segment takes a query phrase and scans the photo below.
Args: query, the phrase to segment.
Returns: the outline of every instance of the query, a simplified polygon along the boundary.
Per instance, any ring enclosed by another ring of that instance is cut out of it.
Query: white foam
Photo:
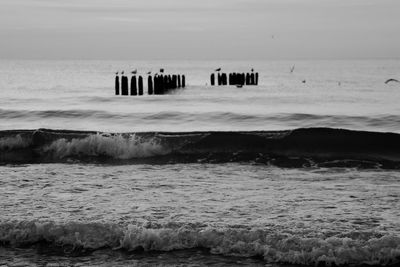
[[[285,263],[307,265],[317,265],[321,263],[329,266],[338,265],[378,265],[385,266],[391,264],[399,263],[400,255],[400,236],[386,234],[381,237],[373,237],[374,233],[367,233],[356,238],[344,237],[331,237],[307,238],[300,235],[266,231],[259,229],[249,230],[225,228],[200,228],[186,224],[176,228],[162,228],[152,229],[136,225],[122,226],[111,224],[70,222],[65,224],[58,224],[51,222],[43,223],[33,222],[13,222],[0,224],[0,241],[16,245],[34,243],[43,240],[55,245],[68,245],[90,249],[97,249],[107,247],[118,249],[134,250],[140,248],[146,251],[168,251],[203,247],[210,249],[212,253],[245,257],[256,256],[263,256],[267,263]]]
[[[71,156],[105,156],[117,159],[125,159],[149,157],[159,155],[163,155],[169,153],[169,150],[163,147],[159,141],[155,138],[147,139],[133,134],[128,137],[118,134],[119,135],[96,134],[82,139],[76,139],[68,140],[63,138],[54,141],[49,145],[45,146],[42,151],[45,153],[50,153],[57,158],[65,158]]]

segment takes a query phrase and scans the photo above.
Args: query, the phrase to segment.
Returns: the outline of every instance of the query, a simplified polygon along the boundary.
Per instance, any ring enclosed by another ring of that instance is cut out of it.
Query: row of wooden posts
[[[147,77],[147,83],[148,95],[162,95],[172,90],[180,88],[185,88],[186,84],[185,75],[155,75],[153,79],[152,75]],[[119,77],[118,74],[115,78],[115,95],[144,95],[143,87],[144,89],[142,76],[138,76],[138,79],[135,75],[131,77],[130,88],[129,85],[129,81],[127,76],[123,76]]]
[[[210,81],[212,86],[217,85],[219,86],[224,85],[235,85],[239,86],[248,85],[258,85],[258,78],[259,74],[252,71],[251,73],[229,73],[229,76],[225,73],[219,73],[218,71],[217,75],[213,72],[210,77]],[[215,80],[217,80],[217,84],[216,82]]]

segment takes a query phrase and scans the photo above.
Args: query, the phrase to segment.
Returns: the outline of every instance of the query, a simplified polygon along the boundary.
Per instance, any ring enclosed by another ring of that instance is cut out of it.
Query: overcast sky
[[[400,0],[395,0],[0,0],[0,58],[15,59],[262,59],[333,58],[337,59],[370,58],[400,58]]]

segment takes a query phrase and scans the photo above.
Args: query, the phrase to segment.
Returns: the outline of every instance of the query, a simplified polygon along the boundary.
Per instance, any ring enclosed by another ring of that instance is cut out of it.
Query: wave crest
[[[217,228],[185,224],[174,227],[162,226],[151,228],[141,225],[135,225],[121,226],[116,224],[86,223],[71,222],[64,224],[59,224],[52,222],[22,221],[24,222],[10,222],[0,224],[0,243],[16,246],[34,244],[38,242],[46,242],[50,245],[59,246],[69,246],[92,250],[107,248],[115,249],[155,251],[167,251],[198,248],[208,248],[211,253],[243,257],[262,256],[267,263],[285,263],[307,265],[315,265],[322,264],[331,266],[354,265],[377,265],[384,266],[400,263],[400,236],[370,232],[354,234],[350,233],[338,236],[325,236],[321,234],[317,237],[305,237],[300,233],[289,233],[278,231],[257,229]]]
[[[125,159],[149,157],[168,154],[170,151],[162,146],[159,140],[155,138],[148,140],[134,134],[131,135],[127,138],[120,134],[115,135],[111,135],[96,133],[98,134],[90,135],[81,139],[75,138],[71,140],[68,140],[64,138],[58,139],[47,145],[42,149],[42,153],[49,154],[54,158],[64,159],[63,158],[78,156],[86,156],[97,157],[99,156],[110,157],[114,159]]]

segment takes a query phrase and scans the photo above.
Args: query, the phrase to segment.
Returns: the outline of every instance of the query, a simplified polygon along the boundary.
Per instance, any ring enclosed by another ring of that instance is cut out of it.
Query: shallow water
[[[31,244],[44,241],[54,245],[78,247],[91,250],[106,247],[126,250],[165,251],[202,248],[208,249],[213,254],[244,257],[255,256],[263,258],[267,262],[276,262],[312,265],[324,261],[340,264],[347,263],[390,263],[400,255],[399,244],[400,221],[400,189],[399,172],[345,169],[286,169],[250,164],[196,164],[107,166],[71,164],[42,164],[36,165],[2,167],[0,175],[1,185],[0,200],[3,205],[2,222],[0,234],[2,241],[12,245]],[[121,257],[126,260],[135,255],[112,253],[110,257]],[[54,259],[62,261],[64,255],[59,255]],[[329,252],[331,258],[322,257]],[[205,264],[201,256],[198,262]],[[184,259],[189,255],[183,253]]]

